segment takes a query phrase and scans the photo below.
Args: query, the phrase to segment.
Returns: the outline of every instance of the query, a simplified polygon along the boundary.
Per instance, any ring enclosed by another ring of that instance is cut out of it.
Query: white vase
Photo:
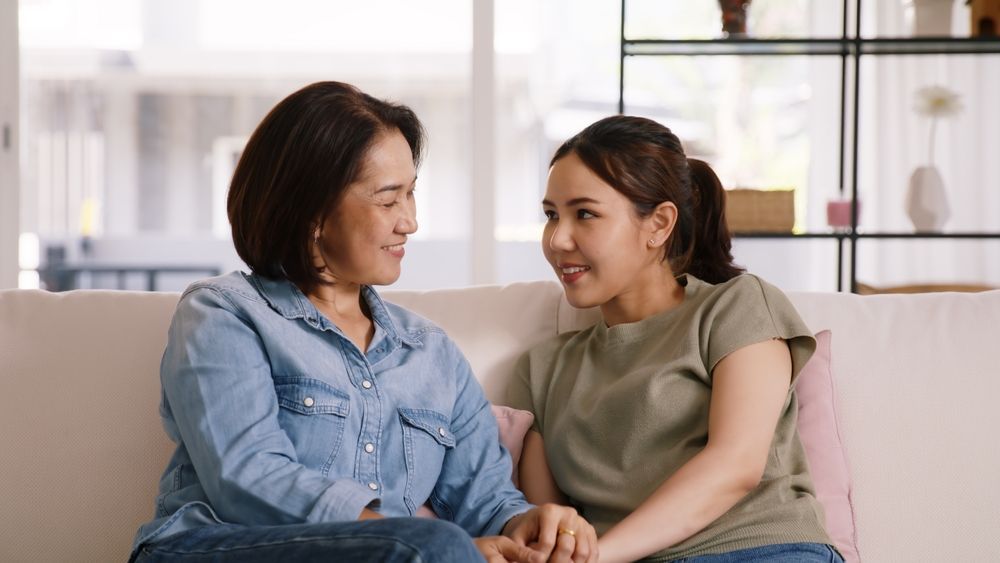
[[[950,210],[942,178],[937,168],[932,165],[918,167],[910,177],[908,190],[906,194],[905,209],[917,232],[939,232],[950,216]]]
[[[952,29],[952,12],[954,0],[911,0],[913,31],[913,36],[950,36]]]

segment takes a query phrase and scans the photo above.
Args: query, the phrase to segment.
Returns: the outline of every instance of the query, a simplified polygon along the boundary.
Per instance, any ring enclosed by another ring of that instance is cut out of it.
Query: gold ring
[[[575,537],[576,533],[575,531],[570,529],[564,528],[559,528],[558,530],[558,534],[566,534]]]

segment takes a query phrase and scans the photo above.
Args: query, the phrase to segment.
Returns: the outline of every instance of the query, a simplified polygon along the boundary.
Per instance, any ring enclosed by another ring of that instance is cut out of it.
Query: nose
[[[571,230],[569,224],[559,224],[556,219],[548,224],[547,242],[549,249],[557,251],[572,251],[575,247],[575,243],[573,239]]]
[[[416,218],[415,201],[411,200],[406,204],[401,206],[403,210],[401,215],[397,221],[396,226],[396,233],[409,235],[417,231],[418,226]]]

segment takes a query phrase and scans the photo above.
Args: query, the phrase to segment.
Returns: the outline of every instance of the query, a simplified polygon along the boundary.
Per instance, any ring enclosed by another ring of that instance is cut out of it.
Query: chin
[[[373,276],[373,280],[369,282],[369,285],[375,285],[384,286],[392,284],[399,280],[401,273],[398,269],[394,272],[384,272],[379,275]]]
[[[604,302],[596,298],[574,288],[568,288],[564,286],[564,293],[570,305],[579,309],[585,309],[595,307],[600,305]]]

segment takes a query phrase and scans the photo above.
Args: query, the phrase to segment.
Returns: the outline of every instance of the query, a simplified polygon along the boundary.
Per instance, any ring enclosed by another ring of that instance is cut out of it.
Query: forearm
[[[728,452],[706,448],[685,464],[650,495],[639,507],[600,538],[599,545],[602,562],[633,561],[679,543],[703,529],[730,509],[754,487],[760,476],[742,468],[746,466],[738,457]]]

